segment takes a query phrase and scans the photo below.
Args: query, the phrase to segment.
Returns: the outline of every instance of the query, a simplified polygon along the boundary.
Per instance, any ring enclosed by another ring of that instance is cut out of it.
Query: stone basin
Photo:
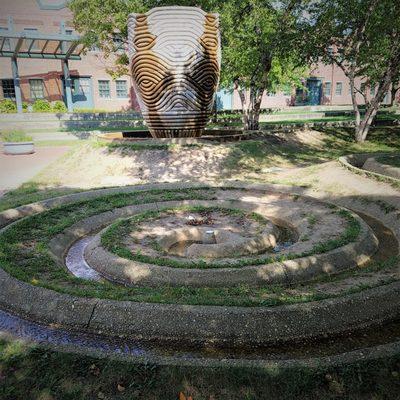
[[[159,246],[166,252],[172,255],[201,258],[218,258],[231,257],[234,255],[240,256],[254,254],[259,254],[275,247],[279,236],[279,229],[272,224],[268,224],[267,226],[260,234],[253,237],[246,237],[226,229],[211,229],[208,227],[195,227],[176,229],[158,239]]]

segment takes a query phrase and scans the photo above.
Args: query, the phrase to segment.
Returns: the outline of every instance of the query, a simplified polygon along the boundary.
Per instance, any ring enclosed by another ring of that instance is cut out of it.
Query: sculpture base
[[[180,138],[195,137],[199,137],[203,135],[204,133],[204,129],[159,129],[153,130],[155,129],[150,129],[150,133],[153,138]]]

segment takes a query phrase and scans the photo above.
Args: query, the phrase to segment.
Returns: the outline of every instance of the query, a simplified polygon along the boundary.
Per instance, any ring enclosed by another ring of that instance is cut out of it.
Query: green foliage
[[[0,101],[0,113],[16,113],[17,111],[16,103],[13,101],[9,99],[5,99]]]
[[[50,102],[44,99],[36,99],[32,106],[34,112],[51,112],[52,110],[52,108]]]
[[[364,141],[377,112],[392,82],[398,81],[400,74],[400,2],[391,0],[334,0],[330,1],[301,1],[299,8],[307,17],[302,20],[297,34],[298,47],[302,49],[302,53],[312,62],[322,61],[326,64],[335,64],[340,67],[350,82],[354,112],[356,117],[356,140],[360,142]],[[367,98],[364,92],[354,81],[359,78],[368,86],[374,85],[376,94],[371,99]],[[366,111],[363,117],[360,116],[359,97],[363,98],[366,104]]]
[[[297,57],[296,49],[291,47],[289,37],[283,28],[283,23],[288,31],[294,20],[285,14],[284,1],[279,8],[273,2],[266,0],[246,1],[239,0],[218,2],[221,21],[222,39],[222,85],[229,88],[235,80],[242,87],[249,88],[258,87],[273,91],[283,88],[290,83],[298,84],[300,76],[304,76],[305,70],[297,65],[295,61]]]
[[[62,113],[63,113],[67,112],[67,108],[63,101],[58,100],[51,103],[51,108],[53,112]]]
[[[18,130],[12,130],[10,131],[6,131],[1,134],[1,138],[3,142],[10,142],[8,143],[15,142],[13,143],[22,142],[28,142],[33,140],[32,137],[28,136],[25,132]]]
[[[182,1],[134,0],[130,1],[116,0],[71,0],[70,7],[74,14],[74,23],[78,31],[84,34],[84,40],[88,47],[95,45],[105,52],[106,56],[117,53],[117,48],[113,38],[116,34],[126,42],[127,34],[127,17],[130,12],[140,13],[156,6],[177,5],[202,7],[205,11],[220,13],[222,52],[222,67],[221,86],[231,89],[234,84],[242,90],[250,90],[251,101],[247,102],[246,107],[251,110],[260,108],[262,97],[265,90],[276,91],[294,85],[300,85],[300,78],[305,76],[304,63],[300,66],[296,47],[292,45],[293,28],[296,18],[287,11],[292,1],[285,0],[278,4],[271,0],[218,0]],[[127,59],[125,54],[118,54],[113,70],[107,71],[114,77],[127,72]],[[258,111],[253,114],[256,125],[258,125]]]

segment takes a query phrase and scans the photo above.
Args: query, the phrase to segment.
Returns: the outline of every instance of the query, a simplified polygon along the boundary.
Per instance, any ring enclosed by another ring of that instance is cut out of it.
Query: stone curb
[[[380,155],[384,155],[384,153],[364,153],[360,154],[354,154],[337,158],[339,162],[343,167],[357,174],[369,177],[374,179],[378,181],[385,182],[390,184],[397,188],[400,187],[400,179],[386,175],[381,174],[373,171],[363,169],[362,167],[365,162],[368,158],[372,158]]]
[[[366,261],[378,249],[378,243],[376,238],[365,222],[356,215],[352,215],[360,223],[361,231],[356,241],[325,253],[282,262],[276,262],[263,265],[251,266],[201,269],[191,268],[175,268],[148,264],[122,258],[108,251],[101,246],[101,236],[103,231],[98,234],[85,250],[85,259],[89,265],[107,279],[117,283],[129,286],[143,285],[155,287],[165,285],[173,286],[214,287],[243,284],[262,287],[267,284],[291,284],[305,281],[323,273],[333,274],[345,269],[350,269]],[[95,230],[101,226],[94,226]],[[73,244],[69,240],[68,245]]]
[[[400,314],[400,282],[337,298],[307,303],[273,307],[238,307],[202,306],[139,303],[98,299],[78,298],[20,282],[0,269],[0,303],[1,307],[39,322],[43,322],[53,325],[92,333],[151,340],[182,340],[192,343],[204,343],[208,341],[233,345],[244,344],[260,344],[279,343],[342,333],[398,318]]]
[[[235,268],[205,269],[190,269],[159,266],[137,262],[119,257],[109,252],[100,245],[100,235],[96,235],[95,239],[88,246],[85,252],[85,257],[89,265],[107,279],[117,283],[129,286],[134,286],[139,284],[156,287],[162,285],[179,286],[183,284],[189,286],[208,286],[215,287],[229,285],[247,284],[251,286],[262,286],[266,284],[291,284],[308,280],[321,273],[334,273],[362,264],[377,250],[378,244],[376,239],[371,230],[363,220],[356,215],[352,214],[361,226],[361,232],[356,241],[340,248],[322,254],[281,262],[270,263],[266,265]],[[221,200],[212,201],[196,200],[185,201],[173,201],[125,207],[109,212],[90,217],[65,230],[50,241],[50,248],[57,261],[62,265],[68,248],[77,240],[90,233],[98,231],[116,220],[149,210],[154,210],[168,206],[193,205],[211,206],[216,204],[230,208],[230,204]],[[236,202],[235,207],[241,208]],[[249,205],[243,205],[243,210]]]
[[[0,305],[6,309],[39,321],[89,332],[161,340],[170,340],[179,338],[191,342],[202,342],[210,340],[223,343],[239,343],[262,344],[292,341],[342,333],[400,317],[400,281],[390,284],[337,298],[306,303],[273,307],[237,307],[155,304],[82,298],[67,295],[19,281],[0,269]],[[142,190],[161,187],[157,185],[146,185]],[[122,189],[106,189],[112,193],[118,192]],[[90,192],[92,197],[105,191]],[[86,193],[80,193],[81,198],[88,198]],[[76,196],[71,195],[66,197],[75,201]],[[277,187],[262,185],[276,191]],[[37,209],[33,208],[29,212],[36,213]],[[249,189],[258,185],[247,185]],[[131,187],[126,189],[132,191],[137,189]],[[15,220],[15,214],[9,221]],[[53,205],[58,203],[54,198]]]
[[[54,344],[50,342],[41,345],[53,351],[78,354],[98,358],[104,358],[138,364],[150,365],[155,365],[168,368],[172,366],[195,368],[250,368],[248,369],[260,368],[274,371],[278,368],[287,370],[300,368],[310,370],[319,371],[340,365],[350,365],[359,362],[376,361],[400,355],[400,341],[390,343],[351,351],[343,353],[326,356],[319,356],[303,358],[275,359],[224,358],[188,357],[187,358],[174,356],[143,355],[116,353],[79,347],[72,344]]]

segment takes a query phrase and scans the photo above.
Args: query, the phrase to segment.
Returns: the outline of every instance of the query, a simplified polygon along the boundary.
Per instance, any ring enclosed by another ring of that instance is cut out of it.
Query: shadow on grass
[[[60,399],[67,400],[108,399],[175,400],[192,396],[193,400],[217,400],[270,399],[278,400],[297,399],[308,400],[327,399],[396,399],[400,390],[399,372],[400,368],[400,356],[376,361],[363,361],[350,365],[327,368],[318,368],[294,367],[286,369],[276,367],[247,369],[239,368],[158,367],[151,365],[136,365],[128,362],[57,352],[34,347],[10,340],[2,339],[0,343],[0,396],[2,400],[23,400],[30,399],[51,400]]]
[[[256,172],[266,167],[285,165],[292,167],[304,167],[333,160],[346,154],[368,152],[383,152],[398,151],[400,147],[400,127],[377,127],[372,129],[367,142],[362,144],[354,143],[354,128],[320,128],[314,130],[323,134],[320,140],[306,142],[303,137],[308,135],[305,131],[301,140],[297,135],[290,133],[278,136],[268,132],[258,140],[243,141],[232,145],[232,150],[226,162],[229,169],[237,170],[241,168],[251,169]]]

